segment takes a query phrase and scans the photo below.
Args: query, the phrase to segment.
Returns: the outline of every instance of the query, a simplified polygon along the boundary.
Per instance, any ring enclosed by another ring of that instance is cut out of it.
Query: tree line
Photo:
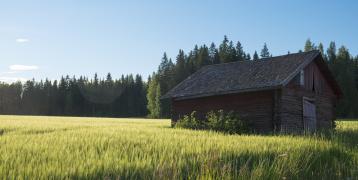
[[[195,45],[193,49],[186,53],[180,49],[174,61],[164,53],[157,70],[144,81],[140,75],[123,75],[118,79],[113,79],[110,73],[103,79],[98,78],[96,73],[92,79],[82,76],[78,78],[66,76],[57,81],[51,81],[47,80],[41,81],[30,80],[23,83],[17,82],[9,84],[5,83],[0,83],[0,114],[56,115],[81,116],[129,117],[140,116],[148,116],[154,118],[166,118],[170,117],[171,103],[169,99],[160,99],[161,96],[189,76],[205,65],[242,61],[258,60],[272,56],[265,42],[260,52],[255,51],[251,54],[244,51],[240,41],[234,42],[225,37],[217,47],[214,42],[208,46],[204,44],[200,46]],[[358,117],[358,56],[353,57],[345,46],[336,48],[335,42],[331,42],[326,50],[320,42],[317,46],[309,38],[306,42],[302,51],[319,50],[322,54],[332,72],[342,89],[344,95],[337,106],[337,117]]]
[[[124,75],[119,79],[112,79],[110,72],[105,79],[99,79],[96,73],[92,79],[82,76],[78,78],[74,77],[70,78],[69,76],[63,77],[58,81],[52,81],[46,80],[37,82],[33,79],[24,83],[18,82],[10,84],[0,83],[0,114],[44,115],[89,116],[120,117],[141,116],[146,116],[147,112],[146,103],[147,105],[146,97],[147,85],[142,79],[140,75]]]

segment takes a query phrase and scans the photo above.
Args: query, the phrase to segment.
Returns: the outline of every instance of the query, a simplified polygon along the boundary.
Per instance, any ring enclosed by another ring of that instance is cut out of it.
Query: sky
[[[186,52],[190,51],[195,45],[209,44],[213,42],[218,45],[226,34],[230,40],[241,42],[245,51],[251,54],[256,50],[260,51],[264,43],[268,43],[268,48],[273,55],[281,55],[289,52],[296,52],[304,46],[305,41],[309,38],[317,44],[322,41],[326,48],[330,41],[335,41],[338,46],[345,45],[353,55],[358,55],[358,1],[308,0],[291,1],[283,0],[268,1],[250,0],[243,1],[235,0],[196,0],[164,1],[156,0],[151,1],[89,0],[70,0],[52,1],[18,0],[4,1],[0,0],[0,81],[11,82],[19,80],[23,81],[34,78],[38,80],[47,78],[51,80],[58,79],[63,75],[83,75],[91,77],[96,73],[103,78],[109,71],[116,79],[122,74],[141,74],[145,80],[152,72],[156,71],[164,52],[174,60],[180,48]]]

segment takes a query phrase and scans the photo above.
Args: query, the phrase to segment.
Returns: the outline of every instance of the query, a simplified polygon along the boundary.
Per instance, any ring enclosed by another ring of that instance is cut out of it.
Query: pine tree
[[[245,56],[245,60],[248,60],[246,61],[251,60],[251,57],[249,53],[248,52]]]
[[[210,61],[209,50],[206,45],[203,45],[199,50],[198,59],[198,63],[197,67],[198,65],[197,69],[198,69],[203,66],[211,64]]]
[[[198,70],[198,61],[199,53],[199,49],[197,45],[195,45],[193,50],[189,53],[188,58],[187,65],[186,67],[188,68],[189,74],[191,74],[197,71],[195,70]]]
[[[209,50],[209,55],[211,64],[216,64],[220,63],[220,59],[218,51],[216,48],[215,44],[213,43],[211,43]]]
[[[161,95],[161,88],[159,83],[156,88],[155,104],[154,115],[153,113],[154,117],[159,118],[161,117],[161,112],[162,114],[161,107],[162,107],[160,99]]]
[[[311,51],[316,49],[315,45],[312,43],[310,39],[307,39],[305,44],[304,51],[306,52]]]
[[[225,35],[223,40],[219,47],[219,56],[222,63],[230,62],[230,58],[229,45],[229,41],[226,35]]]
[[[168,59],[166,52],[164,52],[161,63],[160,64],[158,68],[158,72],[161,73],[167,69],[168,67],[169,60]]]
[[[266,43],[265,42],[262,50],[261,51],[261,55],[260,53],[261,58],[266,58],[270,57],[270,54]]]
[[[236,60],[238,61],[242,61],[246,59],[245,56],[245,51],[244,53],[243,48],[239,40],[236,45]]]
[[[219,64],[221,62],[218,50],[216,48],[215,53],[213,61],[213,64]]]
[[[113,86],[113,80],[111,74],[112,73],[108,73],[106,77],[106,82],[105,80],[106,85],[110,87]]]
[[[196,71],[195,64],[197,56],[193,51],[191,51],[188,53],[188,57],[187,58],[185,68],[186,66],[186,71],[188,72],[188,76],[189,75],[195,72]]]
[[[318,49],[323,56],[325,54],[323,45],[324,44],[320,43],[319,42]]]
[[[176,58],[175,73],[175,78],[174,76],[175,82],[175,84],[177,84],[184,80],[186,77],[188,73],[185,66],[186,62],[185,61],[185,55],[184,51],[180,49],[178,54]]]
[[[169,61],[165,52],[164,54],[161,63],[158,69],[158,85],[160,88],[160,92],[164,94],[168,92],[171,88],[173,88],[176,83],[175,84],[175,79],[174,74],[175,76],[175,71],[174,64],[170,58]],[[160,106],[161,113],[160,115],[164,117],[169,117],[170,115],[170,108],[171,110],[170,101],[166,99],[160,102],[161,108]],[[196,53],[198,53],[198,49],[196,45],[194,49],[195,49]],[[194,67],[195,69],[195,65],[194,63]],[[193,61],[196,62],[198,61]]]
[[[336,46],[334,41],[332,41],[331,43],[330,41],[329,48],[327,50],[327,55],[329,63],[334,64],[336,60]]]
[[[318,49],[320,52],[322,56],[325,61],[328,61],[328,58],[326,54],[325,55],[324,47],[322,43],[319,43],[318,48]]]
[[[98,86],[99,82],[99,81],[97,73],[95,73],[94,78],[94,83],[93,81],[94,85],[94,86]]]
[[[157,76],[154,72],[152,76],[151,75],[151,80],[148,85],[147,95],[147,99],[148,105],[147,103],[147,108],[149,112],[149,117],[154,118],[159,118],[160,114],[160,86],[157,79],[159,78]]]
[[[253,60],[259,60],[259,57],[257,51],[255,51],[253,56]]]
[[[232,62],[237,60],[237,53],[232,40],[231,42],[230,40],[228,50],[229,55],[228,53],[228,62]]]

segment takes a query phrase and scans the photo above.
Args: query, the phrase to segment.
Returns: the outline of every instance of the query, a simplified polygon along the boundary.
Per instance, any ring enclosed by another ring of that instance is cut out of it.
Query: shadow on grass
[[[204,154],[192,153],[187,153],[179,155],[173,160],[163,161],[153,158],[151,162],[140,165],[135,162],[129,163],[117,169],[100,167],[95,167],[92,172],[85,175],[78,172],[67,175],[71,179],[164,179],[243,179],[281,179],[285,178],[290,179],[342,179],[357,177],[357,168],[352,159],[352,155],[336,147],[326,149],[324,148],[304,148],[283,155],[278,152],[273,151],[255,152],[248,151],[239,153],[234,151],[227,151],[223,152],[217,149],[212,149]]]
[[[63,129],[34,129],[28,130],[23,132],[23,134],[28,135],[34,135],[47,134],[57,132],[64,132],[70,130],[74,130],[72,129],[65,128]]]
[[[15,131],[15,129],[7,128],[3,128],[5,129],[0,128],[0,136],[2,136],[10,132]]]
[[[358,131],[350,130],[345,130],[343,131],[339,130],[335,132],[335,135],[332,140],[336,141],[336,142],[344,145],[351,148],[358,148]]]

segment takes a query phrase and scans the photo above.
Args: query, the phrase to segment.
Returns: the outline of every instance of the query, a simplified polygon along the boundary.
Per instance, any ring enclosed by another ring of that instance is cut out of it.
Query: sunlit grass
[[[97,179],[108,178],[115,179],[120,178],[145,179],[200,178],[205,179],[212,178],[219,179],[223,177],[231,179],[259,179],[263,178],[272,179],[295,179],[316,178],[320,179],[345,178],[358,178],[358,121],[341,121],[337,123],[337,131],[331,136],[252,135],[225,135],[220,133],[170,128],[170,120],[126,119],[95,118],[43,117],[15,116],[0,116],[0,178],[39,179],[51,179],[76,178]]]

